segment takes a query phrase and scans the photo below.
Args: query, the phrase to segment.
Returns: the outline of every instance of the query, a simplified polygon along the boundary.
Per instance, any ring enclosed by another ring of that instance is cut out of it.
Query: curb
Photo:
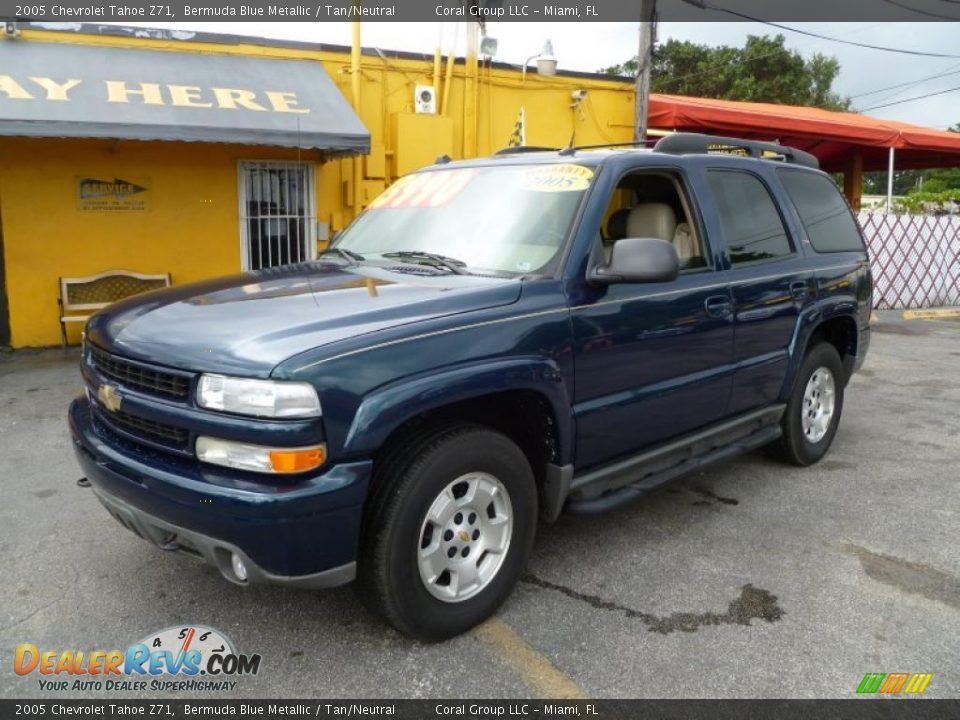
[[[933,319],[956,318],[960,318],[960,307],[954,308],[934,308],[911,310],[903,310],[903,317],[905,320],[918,319]]]

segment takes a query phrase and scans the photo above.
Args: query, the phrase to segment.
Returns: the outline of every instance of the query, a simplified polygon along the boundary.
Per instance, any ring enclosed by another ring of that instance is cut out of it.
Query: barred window
[[[240,227],[242,243],[242,269],[255,270],[315,259],[316,255],[316,221],[314,168],[313,163],[268,161],[245,161],[240,163]]]

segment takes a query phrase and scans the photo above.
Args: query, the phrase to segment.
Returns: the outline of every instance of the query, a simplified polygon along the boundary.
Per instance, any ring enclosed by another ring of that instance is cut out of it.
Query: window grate
[[[242,246],[242,270],[257,270],[316,259],[317,233],[314,164],[305,162],[255,161],[242,161],[239,168],[240,226]]]

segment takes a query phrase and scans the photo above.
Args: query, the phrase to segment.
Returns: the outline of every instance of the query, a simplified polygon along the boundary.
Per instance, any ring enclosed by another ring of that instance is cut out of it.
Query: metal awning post
[[[895,150],[892,145],[889,149],[888,176],[887,183],[887,192],[886,213],[890,215],[892,208],[893,187],[894,181]]]

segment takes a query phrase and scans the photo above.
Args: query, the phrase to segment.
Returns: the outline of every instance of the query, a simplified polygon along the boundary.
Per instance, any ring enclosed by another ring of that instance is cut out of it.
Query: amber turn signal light
[[[302,472],[316,468],[322,465],[326,459],[326,451],[325,446],[321,445],[313,448],[281,449],[271,450],[269,454],[271,464],[274,471],[280,473]]]

